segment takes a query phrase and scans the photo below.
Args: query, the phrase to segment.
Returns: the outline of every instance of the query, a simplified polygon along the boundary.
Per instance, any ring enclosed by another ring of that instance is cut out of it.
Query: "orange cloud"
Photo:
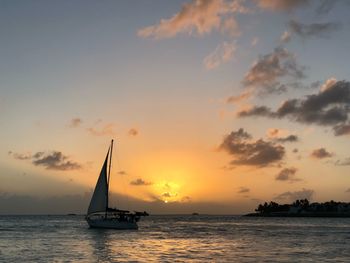
[[[206,68],[206,69],[210,70],[216,68],[221,65],[221,64],[226,63],[231,60],[234,55],[236,48],[235,43],[233,43],[223,42],[222,44],[218,45],[214,51],[205,58],[203,62]]]
[[[297,7],[307,4],[308,0],[257,0],[257,3],[260,8],[266,9],[274,11],[289,11]]]
[[[112,123],[108,123],[103,126],[99,128],[92,127],[88,128],[87,127],[87,131],[92,135],[97,136],[115,136],[116,134],[115,129],[115,125]]]
[[[190,3],[185,3],[182,7],[180,11],[168,19],[163,19],[157,24],[143,28],[138,31],[138,36],[146,38],[148,37],[157,39],[174,37],[179,33],[186,33],[190,35],[196,33],[199,35],[209,34],[213,29],[220,29],[224,32],[232,36],[238,35],[238,25],[233,17],[227,18],[223,18],[223,15],[238,13],[245,13],[249,11],[248,9],[241,5],[241,1],[237,0],[231,2],[227,2],[223,0],[195,0]]]

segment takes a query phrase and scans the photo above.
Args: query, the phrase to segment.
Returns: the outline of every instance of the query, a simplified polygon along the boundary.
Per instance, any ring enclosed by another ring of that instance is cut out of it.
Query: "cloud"
[[[137,178],[137,179],[130,182],[130,185],[139,186],[145,186],[152,185],[152,183],[151,182],[147,182],[140,178]]]
[[[118,174],[123,175],[127,175],[127,172],[122,170],[118,172]]]
[[[338,125],[334,127],[333,126],[334,134],[335,136],[348,135],[350,134],[350,124],[341,124],[339,125]]]
[[[250,192],[250,189],[246,187],[240,187],[239,191],[237,192],[240,194],[242,194]]]
[[[226,17],[235,13],[245,13],[250,11],[242,5],[241,1],[209,0],[195,0],[190,3],[184,3],[180,11],[168,19],[163,19],[157,24],[140,29],[137,33],[139,37],[159,39],[175,37],[178,33],[184,33],[190,35],[196,34],[199,35],[209,34],[214,29],[222,31],[231,35],[236,35],[239,31],[237,23],[234,17]]]
[[[295,177],[295,175],[297,171],[297,169],[293,167],[289,167],[291,168],[285,168],[280,171],[276,176],[275,179],[278,181],[287,181],[291,182],[300,181],[301,179]]]
[[[225,41],[221,44],[219,44],[213,52],[206,57],[204,58],[203,63],[206,68],[206,69],[210,70],[218,67],[222,64],[229,62],[232,58],[233,57],[236,50],[236,46],[234,42],[229,43]]]
[[[33,155],[29,154],[23,154],[13,153],[12,155],[15,159],[20,160],[31,160],[33,165],[38,166],[42,166],[49,170],[58,170],[62,171],[73,170],[77,170],[82,168],[82,165],[76,162],[72,161],[66,156],[61,153],[63,152],[57,151],[53,151],[49,152],[38,152]]]
[[[116,134],[115,129],[115,125],[112,123],[108,123],[99,128],[95,128],[93,127],[87,128],[87,130],[91,135],[98,136],[115,136]]]
[[[136,128],[132,128],[128,131],[128,135],[132,136],[136,136],[140,133],[139,132]]]
[[[350,193],[350,188],[345,191],[345,192]]]
[[[285,32],[281,35],[280,40],[280,41],[284,43],[288,43],[291,39],[291,33],[288,31],[283,31]]]
[[[286,49],[285,48],[277,47],[273,52],[259,57],[258,61],[255,61],[249,70],[246,74],[242,82],[245,87],[252,88],[260,88],[259,94],[270,93],[280,93],[286,91],[286,86],[279,82],[281,78],[289,77],[295,79],[300,79],[305,77],[304,72],[304,67],[298,65],[296,61],[295,56]]]
[[[334,156],[334,154],[329,152],[324,148],[321,148],[313,150],[311,154],[310,155],[312,158],[319,159],[329,158],[333,156]]]
[[[273,140],[273,141],[281,143],[292,142],[297,142],[299,139],[297,135],[285,135],[289,132],[288,131],[274,128],[275,129],[269,129],[267,132],[268,139],[269,138]]]
[[[312,200],[312,199],[314,192],[313,190],[303,188],[302,190],[298,191],[290,192],[290,191],[282,193],[276,196],[275,199],[282,200],[284,200],[292,202],[298,199],[305,199]]]
[[[43,166],[47,169],[52,170],[62,170],[60,171],[74,170],[81,169],[82,167],[79,163],[72,161],[68,160],[69,158],[58,151],[54,151],[50,153],[37,152],[33,157],[32,163],[37,166]]]
[[[25,153],[23,154],[19,153],[15,153],[11,151],[9,151],[8,153],[10,156],[11,154],[13,158],[19,160],[28,160],[32,158],[30,157],[32,157],[30,153]]]
[[[330,36],[330,33],[339,29],[341,24],[337,23],[330,23],[332,22],[324,23],[320,23],[306,24],[300,23],[292,19],[289,23],[289,28],[291,32],[303,38],[316,37],[326,38]]]
[[[275,141],[281,143],[291,142],[295,142],[299,141],[299,139],[297,135],[291,135],[284,137],[276,138]]]
[[[241,110],[237,112],[236,116],[240,118],[249,117],[253,117],[251,116],[258,117],[275,117],[275,115],[271,110],[271,109],[265,106],[254,106],[247,109]]]
[[[256,0],[257,3],[260,8],[269,10],[274,11],[291,11],[291,10],[301,6],[305,5],[310,1],[306,0]]]
[[[224,20],[223,21],[221,25],[221,32],[226,35],[233,37],[239,36],[241,33],[239,29],[239,26],[235,18],[233,17],[231,17]]]
[[[255,140],[257,141],[252,140],[252,136],[246,132],[241,128],[240,130],[234,131],[229,134],[225,136],[223,141],[219,147],[219,150],[224,150],[235,158],[231,161],[231,165],[242,165],[263,167],[278,163],[284,158],[285,152],[285,148],[272,142],[264,141],[263,139]]]
[[[316,13],[320,15],[327,14],[331,11],[336,4],[337,4],[338,0],[322,0],[319,5],[316,9]]]
[[[338,81],[332,85],[328,85],[326,89],[324,89],[315,94],[309,95],[301,99],[291,99],[284,101],[276,111],[273,111],[269,108],[265,106],[256,106],[236,112],[238,117],[248,117],[255,116],[275,118],[289,118],[298,122],[307,124],[330,125],[334,125],[334,131],[335,135],[340,135],[347,134],[348,130],[348,115],[350,111],[350,82],[344,81]]]
[[[321,85],[321,91],[323,92],[331,88],[332,88],[333,85],[336,84],[337,80],[336,78],[332,77],[328,79],[327,79],[324,84]]]
[[[235,103],[244,101],[251,97],[253,95],[252,91],[248,90],[249,91],[245,91],[240,94],[236,96],[231,96],[227,98],[226,103]]]
[[[83,122],[81,118],[74,118],[70,121],[69,126],[69,127],[74,128],[75,128],[79,127],[82,123]]]
[[[349,166],[350,164],[350,157],[347,158],[343,160],[337,160],[335,163],[336,166]]]

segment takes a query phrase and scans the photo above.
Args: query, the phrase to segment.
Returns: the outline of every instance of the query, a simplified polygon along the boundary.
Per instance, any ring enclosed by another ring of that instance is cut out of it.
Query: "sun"
[[[168,200],[164,200],[164,203],[168,203]]]

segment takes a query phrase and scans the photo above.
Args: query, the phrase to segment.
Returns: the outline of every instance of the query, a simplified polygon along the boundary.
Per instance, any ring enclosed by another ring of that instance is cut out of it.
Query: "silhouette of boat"
[[[111,166],[113,146],[113,139],[109,148],[98,179],[89,205],[86,217],[85,217],[87,222],[91,228],[99,228],[122,229],[138,229],[137,223],[142,216],[148,216],[147,212],[132,212],[109,207],[109,189]],[[108,166],[108,172],[106,171]]]

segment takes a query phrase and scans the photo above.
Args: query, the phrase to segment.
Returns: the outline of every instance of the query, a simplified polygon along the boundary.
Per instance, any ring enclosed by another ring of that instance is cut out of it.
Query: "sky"
[[[110,203],[121,209],[147,211],[154,214],[190,213],[227,214],[240,214],[253,211],[259,203],[272,200],[282,204],[306,197],[313,202],[335,200],[350,202],[350,119],[350,81],[349,77],[350,3],[344,0],[269,0],[89,1],[25,1],[1,0],[0,5],[0,210],[0,214],[36,214],[85,213],[111,140],[115,139],[110,186]]]

